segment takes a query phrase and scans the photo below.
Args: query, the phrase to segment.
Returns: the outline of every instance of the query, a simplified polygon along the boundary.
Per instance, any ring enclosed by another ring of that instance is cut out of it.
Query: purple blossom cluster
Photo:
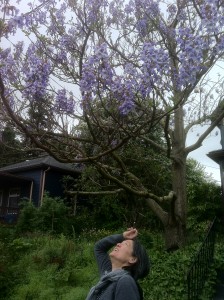
[[[198,28],[198,31],[186,24],[190,21],[187,18],[187,12],[182,9],[177,12],[177,8],[173,3],[167,7],[168,15],[167,20],[172,21],[175,16],[180,23],[175,30],[168,26],[162,18],[158,20],[159,10],[158,1],[153,1],[147,0],[135,2],[138,6],[136,8],[138,16],[136,27],[140,34],[147,39],[148,31],[151,27],[147,24],[154,24],[161,35],[161,41],[156,44],[145,42],[141,53],[141,59],[143,63],[142,67],[143,73],[147,79],[143,78],[143,86],[146,86],[146,82],[148,81],[149,90],[151,90],[150,86],[161,86],[165,76],[170,79],[170,83],[172,82],[174,88],[180,90],[195,83],[198,75],[206,70],[206,66],[204,63],[205,53],[211,53],[215,54],[224,52],[222,35],[218,40],[214,35],[219,36],[224,25],[223,21],[224,15],[224,7],[220,6],[217,10],[218,1],[212,0],[203,1],[198,8],[200,11],[201,23],[198,27],[196,23],[195,24]],[[176,45],[176,49],[167,48],[171,41]],[[163,85],[163,89],[172,90],[171,85]],[[174,57],[176,57],[176,65],[173,64]],[[194,22],[190,20],[191,24]],[[153,21],[157,17],[157,19]]]
[[[18,14],[19,10],[12,18],[10,18],[7,24],[7,28],[8,34],[12,34],[15,35],[17,31],[17,27],[18,28],[22,30],[31,30],[36,26],[44,25],[45,27],[48,23],[49,11],[54,7],[57,5],[57,0],[39,1],[41,4],[42,2],[43,9],[36,9],[36,7],[31,3],[27,3],[30,8],[30,12],[25,14],[21,13],[20,15]],[[66,9],[62,10],[58,9],[60,10],[56,10],[57,16],[59,19],[60,11],[62,16]],[[63,6],[62,4],[63,8],[66,8]]]
[[[112,23],[113,24],[117,25],[118,23],[123,24],[127,23],[126,22],[126,15],[130,13],[131,6],[126,5],[125,9],[124,6],[124,1],[120,0],[111,0],[109,4],[109,14],[107,18],[107,24],[109,27]]]
[[[143,63],[142,66],[142,71],[144,75],[148,80],[148,84],[152,88],[153,86],[160,85],[163,83],[163,76],[169,75],[170,67],[170,58],[167,49],[160,48],[154,43],[145,43],[141,54],[141,59]],[[143,84],[144,82],[144,87],[145,85],[147,80],[144,79]]]
[[[58,28],[61,28],[62,32],[66,26],[67,7],[66,3],[63,2],[62,4],[56,0],[51,0],[47,5],[47,7],[45,7],[45,11],[50,12],[51,12],[49,15],[47,20],[48,22],[49,23],[45,22],[45,25],[48,24],[47,27],[47,34],[52,37],[54,37],[58,35]]]
[[[201,30],[205,29],[204,30],[206,34],[217,34],[220,32],[220,28],[224,26],[224,7],[222,3],[220,6],[220,1],[216,0],[207,0],[201,5],[200,10],[200,14],[202,19],[201,24]],[[216,8],[220,7],[219,8],[219,9]]]
[[[31,27],[40,24],[45,24],[46,22],[46,12],[42,12],[42,11],[37,14],[35,14],[35,19],[34,16],[31,14],[24,14],[16,16],[8,21],[8,25],[7,26],[10,33],[15,34],[18,27],[20,29],[29,28],[33,28]]]
[[[124,75],[122,76],[116,76],[111,86],[111,90],[110,91],[111,95],[113,98],[118,100],[119,106],[119,110],[122,115],[125,115],[129,113],[135,107],[134,102],[135,102],[135,98],[138,87],[137,83],[134,77],[129,74],[129,75],[124,73]]]
[[[135,6],[135,10],[138,16],[142,15],[144,18],[151,19],[155,19],[160,14],[159,1],[155,0],[134,0],[136,1],[131,4]]]
[[[71,4],[74,14],[68,14],[68,10],[70,1],[44,0],[39,0],[41,9],[34,10],[33,4],[29,4],[34,11],[30,14],[13,16],[8,23],[8,32],[15,34],[17,27],[31,34],[34,27],[37,31],[42,24],[47,28],[42,37],[44,47],[34,43],[30,45],[25,56],[21,59],[24,49],[22,43],[18,43],[13,53],[8,50],[0,51],[1,71],[5,76],[5,80],[12,85],[17,83],[20,71],[21,81],[24,85],[23,97],[33,100],[36,96],[41,97],[46,94],[49,83],[49,77],[54,67],[55,73],[63,74],[63,79],[67,77],[68,82],[78,82],[81,72],[80,89],[84,101],[93,101],[101,97],[108,99],[115,99],[122,114],[126,114],[134,108],[135,97],[140,94],[143,98],[149,97],[155,87],[161,89],[163,93],[172,93],[173,89],[183,90],[190,85],[194,86],[197,79],[205,70],[209,57],[218,57],[224,53],[224,5],[220,6],[221,0],[188,1],[177,9],[176,1],[171,2],[165,9],[158,0],[97,0],[75,1],[76,5]],[[70,113],[74,110],[73,96],[68,95],[63,88],[57,92],[55,108],[59,111]],[[172,22],[176,17],[176,24],[172,29]],[[82,68],[78,69],[80,65],[78,59],[82,59]],[[51,50],[47,50],[47,43],[51,46]],[[102,43],[105,37],[108,43]],[[101,37],[105,31],[105,36]]]
[[[22,58],[24,47],[24,43],[22,42],[18,42],[18,43],[14,45],[14,49],[9,48],[3,49],[0,52],[0,71],[3,79],[7,87],[18,85],[19,78],[20,71],[21,73],[20,66],[20,62]]]
[[[17,7],[15,5],[11,5],[9,1],[1,1],[0,4],[0,9],[4,14],[4,18],[7,17],[14,16],[18,15],[19,11]]]
[[[46,58],[41,58],[38,54],[39,49],[35,44],[31,44],[27,50],[26,56],[26,60],[23,66],[22,71],[24,78],[24,89],[22,94],[25,99],[35,100],[39,98],[44,97],[47,92],[47,88],[49,83],[49,78],[52,71],[52,63]]]
[[[62,3],[60,7],[60,8],[57,9],[55,13],[55,16],[57,20],[58,24],[64,24],[66,19],[66,13],[67,7],[66,3]]]
[[[1,51],[0,54],[1,74],[4,81],[5,82],[9,83],[10,81],[13,85],[13,83],[16,83],[17,78],[15,70],[15,62],[10,48],[8,48],[6,49]]]
[[[75,103],[74,98],[72,93],[70,91],[69,96],[65,88],[58,90],[56,96],[55,103],[55,107],[56,111],[61,113],[72,114],[74,111]]]
[[[80,6],[79,10],[79,14],[82,20],[85,20],[86,24],[88,24],[89,27],[92,27],[98,23],[104,16],[105,9],[108,7],[108,0],[87,0],[84,2],[84,6],[82,9]]]
[[[110,57],[107,51],[107,47],[105,43],[103,43],[95,49],[94,55],[88,59],[85,65],[84,63],[83,69],[82,78],[80,82],[80,87],[84,102],[93,101],[100,97],[104,97],[108,99],[117,99],[119,107],[121,114],[126,114],[132,110],[134,106],[134,102],[136,91],[138,87],[136,79],[137,73],[136,69],[130,64],[127,64],[124,69],[124,75],[117,75],[113,69],[110,63]]]
[[[136,28],[139,33],[142,37],[145,37],[148,33],[148,22],[146,18],[142,19],[144,18],[137,20],[136,24]]]
[[[159,3],[158,1],[150,0],[143,0],[145,1],[138,0],[133,1],[135,2],[130,1],[129,3],[129,10],[133,12],[133,13],[136,18],[136,22],[135,27],[138,32],[142,37],[146,37],[149,32],[150,25],[149,25],[152,20],[156,20],[158,17],[160,13],[159,7]],[[130,6],[133,6],[131,10]]]
[[[208,41],[204,37],[198,36],[195,37],[187,28],[180,28],[177,34],[176,42],[177,40],[177,46],[179,50],[179,59],[180,63],[179,70],[179,88],[187,86],[189,84],[193,85],[196,80],[197,74],[203,70],[204,66],[203,62],[203,58],[204,52],[208,50],[210,46]]]
[[[82,78],[80,82],[80,87],[82,95],[83,95],[85,99],[88,94],[88,98],[92,99],[92,95],[97,93],[100,85],[102,87],[105,89],[106,85],[110,85],[113,75],[109,60],[110,59],[107,51],[107,47],[105,43],[104,43],[99,46],[95,48],[94,55],[90,56],[87,61],[83,65],[82,74]]]

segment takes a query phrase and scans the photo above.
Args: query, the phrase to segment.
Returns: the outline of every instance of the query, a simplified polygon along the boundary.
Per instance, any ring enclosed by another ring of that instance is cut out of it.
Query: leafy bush
[[[47,231],[59,233],[64,232],[66,232],[66,222],[68,214],[68,210],[62,198],[56,197],[51,197],[46,193],[45,193],[43,198],[43,202],[40,208],[39,209],[39,215],[40,221],[39,219],[40,226],[39,228],[43,231]]]
[[[7,299],[7,297],[9,286],[12,286],[15,282],[15,274],[12,270],[14,261],[15,261],[15,257],[10,253],[9,248],[10,250],[10,245],[13,241],[15,237],[15,231],[13,227],[9,226],[1,225],[0,228],[0,281],[0,299]]]
[[[90,287],[98,281],[98,275],[97,268],[93,253],[93,246],[95,241],[112,233],[106,229],[101,230],[93,229],[88,231],[83,231],[81,235],[73,238],[68,238],[62,234],[60,235],[55,235],[35,233],[20,237],[9,235],[9,241],[6,243],[5,239],[0,240],[0,251],[1,249],[0,266],[3,262],[7,268],[3,271],[0,267],[1,286],[1,294],[0,299],[16,300],[21,299],[53,299],[71,300],[69,299],[81,300],[85,299]],[[151,260],[151,272],[149,276],[140,282],[145,294],[145,300],[167,299],[174,300],[187,300],[186,279],[187,272],[194,256],[200,247],[201,243],[195,239],[191,244],[183,249],[170,253],[165,252],[163,237],[160,233],[151,231],[150,234],[146,231],[142,230],[139,238],[148,249]],[[217,268],[224,268],[223,251],[223,237],[221,234],[217,241],[214,264],[212,267],[207,280],[201,300],[210,300],[215,286]],[[2,285],[5,281],[8,285]]]
[[[206,177],[203,166],[193,159],[189,159],[187,163],[187,188],[188,210],[188,228],[193,232],[197,226],[209,220],[209,221],[213,220],[215,216],[219,216],[223,213],[221,199],[221,191],[220,186],[215,183],[212,179],[208,179],[208,174]]]
[[[20,212],[16,227],[18,232],[32,232],[38,228],[38,210],[31,201],[30,203],[29,201],[24,199],[25,200],[21,201],[20,208]]]
[[[56,197],[50,197],[48,193],[44,193],[43,202],[41,207],[35,207],[33,203],[27,201],[23,201],[21,209],[16,228],[17,228],[17,232],[31,232],[38,231],[43,232],[62,233],[62,232],[66,233],[68,229],[68,209],[64,203],[63,199]]]

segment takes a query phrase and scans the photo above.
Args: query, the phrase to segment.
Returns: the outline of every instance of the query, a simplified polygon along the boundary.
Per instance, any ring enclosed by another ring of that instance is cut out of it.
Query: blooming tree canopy
[[[10,6],[9,1],[0,1],[4,11],[1,23],[1,41],[10,41],[10,46],[0,48],[0,66],[1,108],[26,135],[34,145],[46,151],[62,162],[92,163],[100,173],[116,184],[117,188],[128,191],[145,198],[149,206],[162,222],[167,233],[167,248],[174,248],[182,245],[186,226],[186,187],[185,176],[187,154],[198,147],[224,116],[224,108],[222,104],[223,80],[219,75],[216,80],[210,75],[213,67],[224,55],[224,0],[178,0],[174,1],[138,0],[65,0],[41,0],[29,4],[29,11],[22,13],[18,11],[20,5]],[[131,140],[145,141],[171,160],[173,191],[167,197],[152,194],[126,166],[120,154]],[[185,143],[188,131],[196,124],[203,124],[209,121],[210,125],[193,145],[186,147]],[[30,107],[43,108],[42,112],[47,116],[44,126],[28,116]],[[149,138],[151,132],[159,127],[163,134],[162,143]],[[171,213],[164,211],[160,205],[161,201],[170,201]],[[23,40],[13,41],[20,31],[24,34]],[[211,116],[214,109],[218,112],[211,121]],[[83,135],[83,130],[89,133]]]

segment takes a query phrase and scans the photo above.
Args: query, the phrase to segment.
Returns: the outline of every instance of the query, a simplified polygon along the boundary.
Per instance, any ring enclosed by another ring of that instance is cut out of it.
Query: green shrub
[[[66,232],[66,223],[68,214],[68,210],[62,198],[56,197],[51,197],[46,193],[45,193],[43,198],[43,202],[40,208],[39,209],[39,219],[40,217],[39,224],[40,222],[39,227],[42,231],[47,231],[59,233]]]
[[[16,227],[18,233],[31,232],[38,231],[40,232],[65,233],[68,231],[68,209],[64,203],[63,199],[56,197],[50,197],[48,193],[44,193],[43,202],[41,207],[35,207],[32,202],[24,201],[22,202],[20,214],[18,220]]]
[[[74,238],[69,238],[64,235],[36,234],[35,233],[14,238],[10,235],[7,244],[5,238],[0,241],[0,249],[1,253],[0,260],[0,299],[16,300],[31,299],[41,299],[84,300],[89,290],[98,280],[98,273],[96,264],[93,253],[93,246],[95,241],[112,233],[104,229],[101,230],[93,229],[89,231],[83,231],[81,235]],[[168,254],[164,249],[164,243],[161,233],[151,231],[150,234],[143,230],[139,237],[148,249],[151,261],[151,271],[149,276],[140,282],[145,294],[145,300],[169,299],[172,300],[187,300],[186,277],[190,265],[195,255],[200,247],[201,243],[195,240],[185,248]],[[223,248],[223,237],[220,235],[217,240],[214,263],[209,273],[204,289],[201,300],[208,300],[212,298],[216,280],[216,270],[224,267]]]
[[[19,217],[17,222],[16,227],[17,232],[32,232],[38,229],[39,220],[38,215],[38,210],[34,205],[32,202],[24,200],[24,201],[21,202],[20,207],[20,212]]]

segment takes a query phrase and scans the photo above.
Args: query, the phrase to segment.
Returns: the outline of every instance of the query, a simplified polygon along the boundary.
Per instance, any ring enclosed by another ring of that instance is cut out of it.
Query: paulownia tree
[[[125,191],[144,199],[150,208],[164,225],[167,250],[181,247],[184,243],[187,216],[186,181],[186,160],[189,153],[198,148],[224,116],[222,78],[210,75],[213,67],[222,58],[224,49],[224,0],[187,0],[167,1],[145,0],[66,0],[62,2],[54,0],[40,1],[36,7],[30,4],[30,12],[19,15],[15,9],[11,17],[1,21],[1,31],[2,41],[7,39],[12,42],[10,48],[2,48],[0,54],[1,61],[0,70],[1,109],[30,140],[30,144],[47,152],[62,162],[89,164],[110,183],[111,192],[116,193]],[[169,159],[172,178],[172,190],[164,195],[157,195],[150,190],[126,163],[124,153],[133,141],[140,144],[145,143],[159,155]],[[194,144],[186,147],[186,137],[192,127],[197,124],[206,124],[215,108],[212,120]],[[24,33],[24,41],[14,42],[19,29]],[[156,130],[162,133],[162,138],[154,139]],[[11,10],[7,9],[8,1],[3,12],[10,14]],[[164,201],[169,208],[165,210],[163,206]],[[41,114],[45,115],[44,120],[40,118]]]

